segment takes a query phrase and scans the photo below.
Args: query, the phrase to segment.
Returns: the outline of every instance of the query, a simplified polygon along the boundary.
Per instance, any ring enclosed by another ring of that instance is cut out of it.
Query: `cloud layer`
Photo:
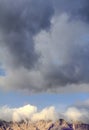
[[[28,121],[26,120],[31,121],[47,120],[46,121],[50,120],[55,121],[61,118],[66,119],[68,121],[81,121],[85,123],[89,123],[89,102],[88,100],[83,102],[82,103],[82,107],[80,102],[79,104],[78,102],[78,105],[76,104],[72,106],[67,107],[67,109],[66,109],[61,113],[60,114],[60,109],[58,112],[54,106],[47,107],[42,110],[38,111],[40,110],[35,106],[33,106],[29,104],[25,106],[18,108],[10,108],[6,106],[0,108],[0,119],[2,120],[9,121],[20,122],[21,120]]]
[[[25,121],[29,120],[33,121],[46,120],[56,120],[57,118],[57,114],[55,108],[53,106],[46,108],[42,109],[44,110],[38,111],[38,110],[36,106],[33,106],[28,104],[28,105],[18,108],[12,108],[6,107],[6,106],[1,108],[0,111],[0,119],[7,121],[10,121],[19,122],[23,120]]]
[[[13,89],[17,91],[26,91],[30,93],[49,92],[66,92],[66,90],[69,92],[73,90],[68,88],[73,88],[74,91],[83,91],[85,87],[85,91],[89,91],[89,86],[88,88],[89,80],[89,37],[89,10],[88,6],[89,4],[88,0],[82,1],[84,0],[65,0],[67,1],[62,0],[58,1],[59,0],[37,0],[39,1],[33,0],[21,0],[15,1],[11,0],[5,1],[7,0],[1,0],[0,3],[0,61],[1,65],[5,70],[5,76],[0,76],[0,88],[9,90]]]

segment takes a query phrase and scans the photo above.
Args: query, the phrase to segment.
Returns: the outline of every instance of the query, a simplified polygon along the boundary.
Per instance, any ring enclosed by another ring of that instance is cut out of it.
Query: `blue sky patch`
[[[5,70],[1,68],[0,69],[0,76],[5,76],[6,74]]]

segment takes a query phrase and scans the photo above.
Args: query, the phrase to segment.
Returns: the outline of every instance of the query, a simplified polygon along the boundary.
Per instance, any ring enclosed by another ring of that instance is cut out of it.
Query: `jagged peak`
[[[68,123],[67,121],[63,119],[60,119],[54,122],[51,120],[47,120],[49,121],[42,120],[34,122],[30,121],[27,122],[23,120],[19,122],[8,122],[0,120],[0,130],[23,130],[21,129],[26,130],[80,130],[78,129],[85,130],[89,130],[89,125],[87,124],[85,124],[79,121],[73,122],[72,120],[72,123]]]

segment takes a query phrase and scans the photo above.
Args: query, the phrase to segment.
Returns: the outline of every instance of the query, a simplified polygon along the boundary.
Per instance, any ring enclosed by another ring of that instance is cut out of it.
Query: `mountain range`
[[[77,121],[75,122],[71,121],[71,123],[68,122],[63,119],[60,119],[56,121],[50,121],[52,120],[46,121],[42,120],[34,122],[30,121],[23,121],[23,120],[20,122],[8,122],[0,120],[0,130],[89,130],[89,124],[87,124]]]

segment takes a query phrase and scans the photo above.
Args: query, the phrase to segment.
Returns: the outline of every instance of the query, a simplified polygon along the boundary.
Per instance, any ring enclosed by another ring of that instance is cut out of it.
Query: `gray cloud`
[[[53,86],[57,84],[58,85],[66,86],[64,85],[69,84],[78,84],[87,83],[85,84],[89,83],[89,66],[88,68],[89,60],[89,48],[88,41],[86,44],[84,41],[83,45],[81,40],[81,43],[75,44],[73,44],[71,48],[69,46],[69,52],[67,53],[67,57],[66,57],[67,62],[61,65],[55,66],[55,65],[50,68],[49,69],[50,73],[49,71],[47,76],[46,74],[46,78],[50,81],[50,84],[53,83]]]
[[[54,1],[48,0],[50,1],[38,0],[40,1],[33,0],[27,1],[23,0],[15,1],[9,0],[8,2],[4,0],[5,1],[0,1],[0,18],[1,16],[0,23],[0,29],[1,27],[0,36],[1,41],[0,44],[0,58],[3,63],[2,63],[6,70],[6,76],[2,76],[0,80],[0,87],[3,88],[21,90],[19,91],[25,90],[30,93],[45,92],[72,92],[71,87],[75,91],[85,91],[89,91],[88,85],[89,83],[89,44],[89,26],[88,21],[89,23],[88,10],[88,1],[78,0],[73,1],[67,0]],[[34,68],[35,65],[37,65],[35,69]],[[50,28],[50,31],[47,30]]]
[[[88,66],[89,62],[89,57],[88,36],[87,36],[89,32],[88,27],[89,26],[81,21],[74,21],[68,22],[68,16],[65,14],[63,14],[57,21],[55,25],[54,23],[54,27],[51,34],[51,39],[49,38],[47,39],[49,43],[45,46],[44,45],[45,50],[43,51],[42,49],[42,54],[45,55],[44,58],[46,65],[45,63],[45,67],[46,69],[43,68],[46,81],[48,87],[49,86],[51,88],[62,86],[64,86],[72,84],[80,84],[89,83],[89,74],[88,76],[89,68]],[[47,48],[50,49],[50,52],[48,52]],[[39,50],[42,48],[40,47],[38,48],[40,48]],[[47,53],[46,55],[43,53]],[[42,37],[41,35],[40,39]],[[45,41],[44,39],[43,43]],[[55,46],[54,44],[55,41]]]
[[[14,1],[12,0],[8,0],[8,3],[6,0],[2,1],[2,0],[0,2],[0,29],[2,33],[3,37],[2,43],[1,41],[0,44],[4,45],[9,51],[12,56],[13,67],[14,66],[23,66],[26,68],[32,68],[37,61],[39,56],[40,55],[35,52],[35,47],[33,37],[34,36],[43,29],[47,29],[46,30],[50,27],[50,21],[51,17],[53,14],[53,8],[52,3],[48,0],[46,1],[42,0],[35,1],[37,0],[18,0]]]
[[[61,1],[55,0],[54,3],[56,10],[56,11],[58,14],[64,12],[68,13],[69,14],[71,18],[69,19],[80,19],[84,21],[89,22],[89,1],[87,0],[83,1],[85,0],[74,0],[76,1],[70,0],[65,0],[67,1],[63,0],[59,0]]]

